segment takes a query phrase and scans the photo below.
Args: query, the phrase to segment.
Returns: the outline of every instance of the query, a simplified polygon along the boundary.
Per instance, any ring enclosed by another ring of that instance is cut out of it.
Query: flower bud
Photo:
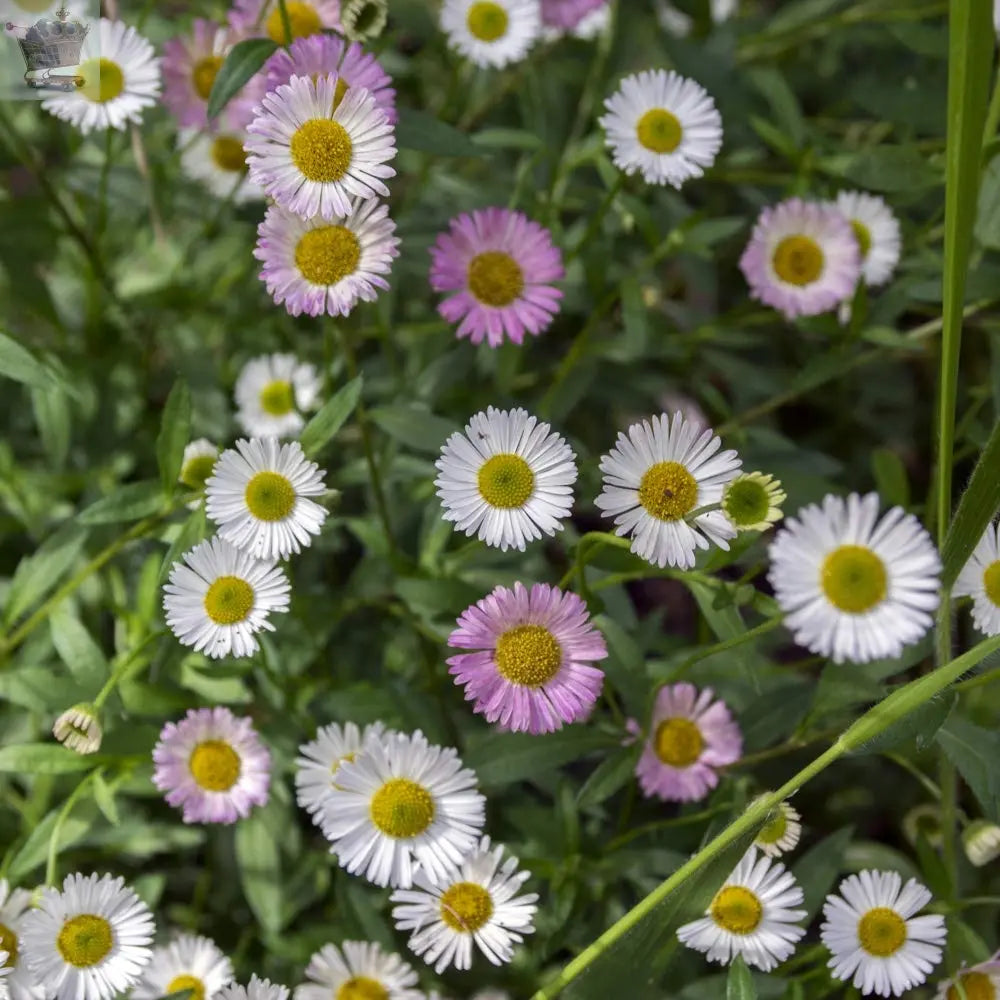
[[[966,854],[971,864],[977,867],[982,867],[1000,856],[1000,826],[985,820],[976,820],[969,824],[963,832],[962,839]]]
[[[69,749],[82,755],[94,753],[99,750],[103,734],[96,707],[88,703],[80,703],[64,711],[56,720],[52,730],[55,738]]]

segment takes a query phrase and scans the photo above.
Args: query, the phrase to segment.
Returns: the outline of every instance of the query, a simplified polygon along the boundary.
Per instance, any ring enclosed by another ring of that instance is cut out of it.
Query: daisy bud
[[[82,755],[90,754],[99,750],[103,734],[97,708],[90,703],[80,703],[63,712],[56,720],[52,729],[54,737],[69,749]]]
[[[782,801],[771,813],[767,823],[762,827],[753,844],[766,856],[775,858],[797,847],[801,834],[801,815],[788,802]]]
[[[204,492],[206,482],[211,475],[219,453],[218,447],[207,439],[199,438],[189,443],[185,448],[183,455],[181,469],[178,480],[185,487],[201,496]]]
[[[340,14],[341,23],[345,37],[352,41],[365,41],[377,37],[385,27],[387,19],[388,0],[342,0]]]
[[[931,847],[939,847],[942,843],[941,818],[941,811],[939,807],[931,803],[924,803],[910,810],[903,818],[902,825],[904,834],[911,843],[915,844],[922,834]]]
[[[781,506],[788,497],[781,487],[781,482],[772,476],[757,472],[739,475],[725,486],[722,498],[722,511],[738,532],[749,531],[766,531],[783,516]]]
[[[971,864],[977,867],[981,867],[996,859],[1000,854],[1000,826],[985,820],[976,820],[968,825],[963,832],[962,839],[966,854]]]

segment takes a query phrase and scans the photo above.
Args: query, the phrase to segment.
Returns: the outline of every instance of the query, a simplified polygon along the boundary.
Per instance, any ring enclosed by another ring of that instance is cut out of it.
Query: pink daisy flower
[[[232,823],[247,816],[253,806],[264,806],[268,800],[271,756],[253,728],[251,718],[236,718],[226,707],[191,709],[180,723],[169,722],[163,728],[153,752],[154,769],[153,782],[165,795],[167,803],[183,809],[183,823]]]
[[[649,735],[635,771],[644,795],[668,801],[699,801],[718,784],[718,776],[715,769],[735,762],[742,754],[742,736],[726,705],[720,701],[713,701],[714,694],[710,687],[700,691],[688,682],[662,687],[657,695],[651,721]],[[639,729],[633,720],[628,727],[634,732]]]
[[[317,34],[295,40],[288,49],[279,49],[265,62],[266,90],[272,91],[289,81],[293,75],[315,78],[333,73],[338,76],[335,103],[339,105],[348,87],[363,87],[371,92],[378,106],[384,110],[389,123],[394,125],[398,119],[395,103],[396,92],[392,86],[392,80],[374,56],[365,52],[357,41],[349,44],[340,37],[323,34]]]
[[[487,339],[491,347],[500,346],[505,335],[516,344],[522,343],[526,332],[536,336],[547,328],[558,310],[562,292],[550,284],[565,277],[561,251],[553,245],[549,231],[520,213],[501,208],[488,208],[459,216],[451,221],[449,232],[440,234],[431,252],[433,259],[429,282],[435,291],[454,293],[439,305],[438,312],[449,322],[460,322],[457,332],[459,338],[468,336],[475,345]]]
[[[782,312],[788,319],[819,314],[830,310],[853,294],[862,271],[858,244],[851,225],[838,210],[827,205],[792,198],[763,210],[757,220],[751,238],[740,260],[740,267],[750,287],[752,297]]]
[[[339,0],[287,0],[286,5],[292,39],[287,39],[279,6],[276,0],[237,0],[229,13],[229,22],[235,29],[248,35],[269,37],[281,46],[295,39],[311,36],[328,29],[340,30]]]
[[[233,45],[240,39],[232,29],[201,18],[196,18],[189,35],[172,38],[165,42],[162,69],[164,80],[163,102],[174,116],[181,127],[203,128],[207,125],[206,112],[207,102],[216,77]],[[226,107],[231,125],[235,128],[244,128],[252,118],[252,110],[263,94],[263,76],[257,74]]]
[[[570,31],[576,28],[587,15],[599,9],[606,4],[608,0],[541,0],[542,19],[545,26]]]
[[[271,206],[258,230],[259,238],[253,255],[264,263],[260,275],[276,304],[283,304],[291,315],[348,315],[359,300],[367,302],[376,301],[378,290],[390,287],[385,278],[391,268],[391,261],[399,254],[394,221],[388,216],[388,205],[376,200],[358,200],[347,218],[331,222],[319,218],[303,219],[277,206]]]
[[[447,643],[454,648],[473,650],[447,659],[457,683],[465,686],[465,700],[474,701],[474,711],[504,729],[540,734],[559,730],[563,724],[586,719],[600,693],[605,673],[590,664],[608,655],[603,637],[591,624],[585,603],[576,595],[545,584],[535,584],[529,592],[519,581],[513,590],[500,586],[462,614]]]

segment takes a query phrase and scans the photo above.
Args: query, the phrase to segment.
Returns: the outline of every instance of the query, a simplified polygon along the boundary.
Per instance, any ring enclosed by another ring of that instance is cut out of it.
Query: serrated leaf
[[[742,956],[739,953],[730,965],[727,979],[726,1000],[756,1000],[758,995],[749,970]]]
[[[282,890],[279,848],[258,809],[247,818],[240,821],[235,831],[235,848],[241,883],[245,897],[258,921],[265,930],[274,933],[280,931],[283,923],[281,915],[284,904]]]
[[[156,446],[157,459],[163,491],[169,495],[175,490],[181,470],[184,450],[190,440],[192,411],[192,402],[189,388],[184,380],[178,380],[169,394],[163,410]]]
[[[450,435],[458,430],[457,426],[448,420],[416,407],[404,405],[378,408],[371,412],[372,419],[391,437],[416,450],[428,453],[437,454]]]
[[[87,531],[76,523],[67,523],[46,540],[32,555],[24,558],[19,562],[7,594],[4,612],[4,623],[8,626],[57,585],[70,568],[83,547],[87,536]]]
[[[162,507],[163,499],[159,482],[148,480],[122,486],[109,495],[93,503],[78,515],[78,522],[88,525],[120,523],[137,520],[153,514]]]
[[[488,146],[476,144],[467,134],[423,111],[412,108],[398,108],[399,119],[395,128],[396,145],[400,149],[407,149],[444,156],[463,156],[481,158],[487,155]]]
[[[207,104],[206,115],[210,120],[216,117],[229,102],[260,69],[278,47],[277,43],[267,38],[252,38],[238,42],[230,51],[214,80]]]
[[[996,765],[1000,758],[1000,733],[976,725],[960,717],[955,717],[947,721],[937,732],[936,741],[956,768],[979,802],[987,819],[1000,823],[1000,768]]]
[[[363,385],[363,377],[359,375],[340,389],[310,420],[303,429],[299,439],[301,446],[308,457],[314,458],[339,430],[357,406]]]
[[[92,769],[97,759],[93,756],[82,756],[56,743],[27,743],[0,748],[0,773],[57,774],[70,773]]]
[[[643,745],[640,741],[631,746],[620,748],[608,755],[588,777],[577,793],[577,805],[581,810],[601,803],[614,794],[632,779],[638,759],[642,751]]]

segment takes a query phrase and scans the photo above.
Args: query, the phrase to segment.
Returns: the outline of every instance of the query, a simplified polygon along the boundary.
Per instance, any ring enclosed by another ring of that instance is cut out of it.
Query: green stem
[[[166,630],[159,629],[151,633],[126,655],[119,660],[104,685],[93,700],[94,709],[100,710],[107,699],[145,648],[151,643],[166,634]]]
[[[283,46],[286,47],[291,43],[293,39],[291,23],[287,7],[286,0],[277,0],[284,37]]]
[[[619,172],[597,208],[592,214],[588,225],[583,235],[577,242],[573,248],[569,250],[565,257],[565,262],[568,266],[587,246],[600,229],[608,211],[624,186],[625,180],[625,173]]]
[[[737,840],[763,823],[769,812],[844,755],[856,749],[923,704],[1000,647],[999,635],[986,640],[944,666],[899,688],[853,723],[836,742],[777,790],[763,796],[748,806],[745,812],[568,964],[554,979],[535,994],[532,1000],[550,1000],[555,997],[606,951],[635,927],[672,893]]]
[[[1000,124],[1000,70],[998,70],[987,113],[983,136],[983,145],[984,149],[997,135]]]
[[[574,564],[564,575],[558,585],[560,589],[565,589],[575,577],[581,590],[586,589],[585,571],[586,567],[586,558],[592,550],[602,545],[608,545],[619,548],[626,549],[631,549],[631,542],[627,539],[603,531],[592,531],[581,536],[577,541]]]
[[[783,621],[783,616],[778,615],[738,635],[701,649],[683,662],[676,670],[671,673],[671,682],[683,677],[692,667],[702,660],[753,641],[778,627]]]
[[[954,902],[958,894],[958,853],[957,848],[958,826],[957,803],[958,792],[956,768],[942,751],[939,762],[939,774],[941,814],[942,856],[943,863],[948,876],[947,881],[948,902]]]
[[[54,886],[56,865],[60,835],[63,825],[82,794],[87,788],[95,775],[103,771],[103,768],[97,768],[87,773],[66,800],[55,821],[49,840],[44,884]]]

